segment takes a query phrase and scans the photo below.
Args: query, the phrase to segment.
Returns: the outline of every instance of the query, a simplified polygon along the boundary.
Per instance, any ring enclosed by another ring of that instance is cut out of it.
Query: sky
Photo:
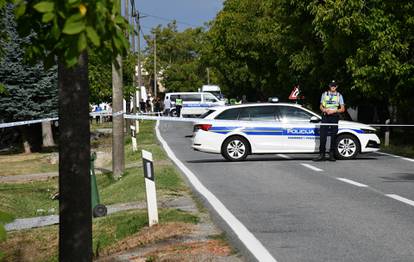
[[[147,15],[147,17],[141,19],[141,26],[144,34],[148,34],[151,28],[156,27],[158,24],[165,25],[173,20],[177,20],[177,24],[179,31],[181,31],[189,27],[203,26],[204,23],[214,19],[217,13],[221,10],[224,0],[135,0],[135,4],[138,11],[143,15]],[[145,47],[145,42],[140,45]]]

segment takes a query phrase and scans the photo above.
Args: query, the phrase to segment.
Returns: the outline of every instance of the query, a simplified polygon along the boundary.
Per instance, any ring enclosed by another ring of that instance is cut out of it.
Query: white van
[[[207,92],[211,93],[221,100],[224,100],[224,98],[221,92],[221,90],[219,86],[215,85],[203,85],[201,89],[201,92]]]
[[[181,111],[181,116],[188,115],[194,115],[192,116],[200,115],[204,113],[211,107],[218,106],[223,106],[225,101],[221,101],[216,97],[212,94],[207,92],[176,92],[174,93],[166,93],[164,100],[164,105],[171,104],[170,113],[171,116],[176,116],[175,103],[175,99],[179,96],[183,101],[183,105]]]

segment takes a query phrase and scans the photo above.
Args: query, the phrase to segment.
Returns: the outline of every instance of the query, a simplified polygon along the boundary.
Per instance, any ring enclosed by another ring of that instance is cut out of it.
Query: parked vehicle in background
[[[224,100],[224,97],[219,86],[215,85],[203,85],[200,91],[203,92],[208,92],[214,95],[220,100]]]
[[[249,154],[282,153],[317,153],[319,146],[319,124],[322,118],[317,114],[297,104],[281,103],[259,103],[257,104],[247,104],[216,108],[212,108],[202,115],[203,119],[196,120],[194,124],[193,149],[198,151],[222,154],[228,161],[237,161],[244,160]],[[374,128],[362,123],[340,120],[335,151],[337,159],[353,159],[360,153],[373,152],[379,150],[380,141]]]
[[[206,92],[176,92],[174,93],[166,93],[164,100],[164,104],[171,104],[170,113],[171,116],[176,116],[175,101],[178,96],[183,100],[183,103],[181,111],[181,116],[196,116],[204,114],[209,108],[217,106],[223,106],[225,105],[224,101],[220,101],[217,97],[210,93]]]

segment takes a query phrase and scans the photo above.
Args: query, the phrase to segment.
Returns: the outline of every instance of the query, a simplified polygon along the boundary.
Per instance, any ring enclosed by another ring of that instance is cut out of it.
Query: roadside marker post
[[[152,153],[148,152],[149,151],[142,150],[142,154],[144,174],[145,179],[147,207],[148,211],[149,225],[150,227],[158,223],[158,214],[157,203],[155,183],[155,177],[153,163]]]
[[[137,132],[136,131],[136,127],[135,125],[131,125],[130,127],[131,131],[131,135],[132,145],[133,152],[136,152],[138,150],[137,147],[137,140],[136,136]]]

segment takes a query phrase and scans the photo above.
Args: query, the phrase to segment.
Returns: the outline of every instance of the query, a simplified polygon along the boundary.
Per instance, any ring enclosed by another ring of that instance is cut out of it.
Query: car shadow
[[[227,160],[223,158],[192,160],[185,161],[188,163],[221,163],[225,162],[232,163],[236,163],[257,162],[265,162],[274,161],[278,162],[297,161],[311,161],[316,156],[310,156],[308,157],[299,157],[293,158],[293,157],[289,159],[277,157],[261,157],[247,158],[246,160],[240,161],[227,161]],[[337,160],[339,161],[348,162],[352,161],[367,160],[378,160],[377,158],[373,157],[361,157],[351,160]]]
[[[387,183],[402,182],[414,182],[414,173],[393,173],[389,175],[391,176],[385,177],[381,177],[381,179],[385,180],[383,181]],[[396,176],[393,176],[394,175]]]

